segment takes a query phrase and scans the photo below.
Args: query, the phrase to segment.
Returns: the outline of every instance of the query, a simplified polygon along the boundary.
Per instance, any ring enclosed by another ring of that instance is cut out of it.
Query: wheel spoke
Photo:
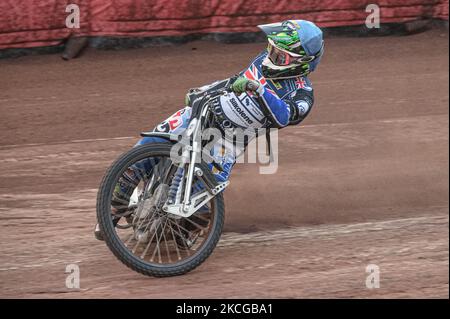
[[[201,216],[205,213],[201,213],[197,214],[191,215],[208,223],[209,223],[210,220],[209,219],[204,217],[205,216]],[[210,214],[209,211],[208,214]]]
[[[180,229],[180,227],[179,223],[173,222],[171,221],[178,229],[179,238],[181,238],[183,244],[186,249],[185,250],[188,256],[190,256],[189,246],[188,245],[187,240]]]
[[[207,227],[202,227],[202,226],[196,223],[189,218],[185,218],[184,220],[189,222],[193,225],[197,227],[197,229],[202,230],[203,230]]]
[[[180,253],[179,250],[178,246],[176,242],[176,238],[174,234],[174,231],[171,225],[169,225],[173,240],[173,244],[175,247],[178,259],[178,260],[182,260],[180,259],[182,258]]]
[[[157,229],[155,230],[156,238],[157,244],[156,242],[156,247],[153,252],[152,256],[150,260],[153,261],[156,251],[158,252],[158,257],[159,263],[162,263],[160,247],[160,240],[165,230],[165,227],[167,223],[167,218],[165,218],[164,224],[165,225],[161,227],[161,235],[158,234],[158,229],[161,224],[162,226],[162,222],[161,222],[157,225]]]
[[[178,223],[174,221],[171,222],[176,225],[178,229],[181,229],[180,232],[183,231],[187,232],[189,235],[193,232],[191,231],[190,231],[182,226]],[[185,235],[182,235],[182,233],[178,235],[183,236]]]
[[[155,217],[154,214],[147,223],[144,229],[142,231],[142,226],[145,221],[145,219],[143,219],[143,220],[140,225],[139,225],[137,229],[143,233],[141,234],[145,234],[148,230],[148,229],[152,224]],[[141,241],[140,237],[137,241],[136,245],[133,247],[132,252],[135,253],[138,247],[141,242]]]
[[[167,199],[166,188],[171,185],[171,181],[176,171],[176,167],[167,155],[159,157],[140,158],[128,165],[122,172],[126,172],[126,179],[122,173],[116,178],[113,189],[109,199],[110,203],[110,213],[112,218],[123,218],[122,223],[115,227],[116,234],[128,251],[142,262],[161,266],[176,264],[195,255],[206,242],[213,227],[213,221],[215,217],[215,207],[213,201],[206,204],[201,211],[189,218],[174,219],[168,214],[163,212],[160,207],[154,207]],[[192,193],[205,188],[197,178],[193,187]],[[121,188],[121,193],[115,193],[118,184]],[[124,227],[126,218],[129,227]],[[128,199],[126,195],[133,191]]]
[[[170,257],[170,252],[168,244],[165,233],[165,231],[163,231],[163,236],[166,249],[168,260],[169,263],[172,263],[171,256]],[[165,220],[166,225],[168,224],[167,220],[167,216],[166,218],[166,222]]]
[[[135,245],[132,250],[133,254],[135,254],[137,249],[142,241],[141,237],[140,236],[137,240],[137,241]],[[144,235],[147,230],[150,224],[149,222],[145,227],[145,228],[142,232]]]
[[[157,233],[157,231],[155,231],[152,235],[152,236],[146,246],[143,253],[141,255],[141,259],[144,259],[152,243],[154,238]]]

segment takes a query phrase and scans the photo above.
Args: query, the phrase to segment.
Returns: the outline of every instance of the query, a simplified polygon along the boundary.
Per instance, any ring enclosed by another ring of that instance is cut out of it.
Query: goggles
[[[272,39],[269,38],[268,41],[269,42],[268,47],[268,57],[273,64],[277,66],[287,66],[293,64],[309,63],[322,56],[324,50],[324,46],[323,41],[321,48],[317,54],[311,56],[307,55],[302,55],[289,52],[280,48],[276,46]]]

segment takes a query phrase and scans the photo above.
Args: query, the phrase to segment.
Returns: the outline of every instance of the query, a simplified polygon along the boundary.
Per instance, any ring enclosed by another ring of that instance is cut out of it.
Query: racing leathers
[[[231,94],[221,97],[214,101],[213,111],[215,114],[217,126],[222,129],[230,129],[239,128],[244,129],[279,128],[299,124],[309,113],[314,103],[313,90],[310,80],[306,77],[295,77],[273,80],[264,78],[261,70],[262,62],[268,53],[264,51],[253,60],[249,66],[238,75],[261,83],[257,93],[246,92],[239,95]],[[175,134],[180,134],[187,128],[192,108],[188,106],[175,113],[153,129],[158,132],[169,132]],[[224,151],[221,144],[212,154],[215,160],[222,164],[224,170],[220,172],[213,168],[212,169],[218,181],[224,181],[228,179],[236,158],[236,149],[225,147]],[[228,79],[197,89],[199,91],[212,89],[221,87]],[[140,145],[157,141],[156,137],[144,137],[135,145]]]
[[[254,59],[248,67],[238,75],[248,79],[256,81],[260,84],[257,92],[245,92],[239,95],[231,93],[220,97],[213,101],[213,112],[215,116],[216,126],[223,131],[238,128],[246,130],[281,128],[291,125],[299,124],[309,113],[313,105],[313,90],[310,81],[307,77],[295,77],[273,80],[264,78],[261,71],[261,64],[268,52],[263,52]],[[222,140],[213,147],[211,154],[215,162],[219,164],[221,171],[211,164],[210,168],[218,182],[224,182],[228,179],[237,157],[244,151],[245,146],[240,148],[226,140]],[[131,169],[136,172],[128,172],[123,176],[122,183],[116,187],[115,196],[126,200],[141,178],[152,168],[153,164],[149,162],[136,163]],[[155,127],[154,131],[179,135],[187,128],[191,114],[191,106],[186,106]],[[230,78],[191,91],[196,92],[202,92],[219,88],[230,82]],[[144,137],[135,146],[157,142],[165,142],[165,140],[155,137]]]

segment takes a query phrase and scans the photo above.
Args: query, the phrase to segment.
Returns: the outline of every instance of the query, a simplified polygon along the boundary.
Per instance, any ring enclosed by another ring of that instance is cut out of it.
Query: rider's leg
[[[114,189],[111,203],[113,215],[114,214],[123,212],[127,210],[132,195],[135,189],[141,180],[146,180],[152,169],[157,163],[155,159],[145,159],[130,166],[122,175],[119,179]],[[181,134],[187,127],[191,112],[191,108],[187,107],[180,110],[158,125],[154,130],[156,132],[163,132],[175,134]],[[163,143],[168,141],[161,138],[153,137],[144,137],[135,144],[135,147],[141,145],[152,143]],[[103,237],[99,228],[96,224],[95,231],[95,237],[101,241]],[[113,220],[114,224],[118,222],[119,218]]]
[[[217,164],[218,163],[222,169],[220,170],[216,168],[210,163],[208,165],[210,168],[217,181],[220,183],[227,181],[230,177],[231,171],[235,164],[237,156],[241,153],[241,149],[228,140],[222,138],[212,147],[211,154]]]
[[[148,174],[156,164],[156,160],[152,158],[148,159],[144,159],[134,164],[128,168],[122,175],[119,179],[114,189],[111,204],[113,208],[113,214],[122,212],[127,210],[130,200],[133,192],[140,182],[142,180],[146,181],[149,177]]]
[[[129,192],[130,188],[134,189],[141,180],[147,178],[153,168],[157,163],[157,159],[145,159],[133,165],[123,174],[122,179],[121,188],[117,194],[120,198],[125,193],[128,197],[128,202],[131,195]],[[163,132],[175,134],[181,134],[187,127],[190,116],[190,108],[187,107],[177,112],[154,128],[154,132]],[[164,143],[168,142],[164,139],[156,137],[144,137],[135,144],[135,147],[138,146],[151,143]],[[125,189],[125,192],[121,191]]]

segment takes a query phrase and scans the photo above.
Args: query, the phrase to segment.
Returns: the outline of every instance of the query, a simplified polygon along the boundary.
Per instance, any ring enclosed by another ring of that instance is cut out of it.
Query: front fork
[[[183,173],[187,174],[185,179],[183,202],[174,201],[176,202],[173,204],[167,204],[163,206],[163,210],[166,212],[183,217],[188,217],[195,213],[198,209],[207,203],[229,185],[229,181],[226,181],[212,188],[211,189],[204,178],[202,170],[196,166],[196,164],[202,151],[201,146],[201,121],[196,118],[191,121],[188,127],[186,133],[187,138],[191,139],[192,143],[184,147],[181,159],[181,163],[180,167],[188,167]],[[194,174],[207,185],[206,190],[191,197],[192,185],[193,187]],[[207,109],[205,109],[202,113],[200,118],[203,119],[205,117]],[[182,189],[183,182],[180,184]]]
[[[183,207],[183,211],[186,212],[189,210],[189,206],[191,205],[191,192],[194,173],[195,167],[195,163],[197,162],[197,158],[198,154],[200,154],[201,149],[199,149],[200,144],[196,139],[197,136],[194,135],[194,137],[192,145],[192,150],[187,150],[187,153],[191,153],[188,156],[190,155],[190,161],[188,165],[188,167],[186,179],[186,185],[184,195]]]

